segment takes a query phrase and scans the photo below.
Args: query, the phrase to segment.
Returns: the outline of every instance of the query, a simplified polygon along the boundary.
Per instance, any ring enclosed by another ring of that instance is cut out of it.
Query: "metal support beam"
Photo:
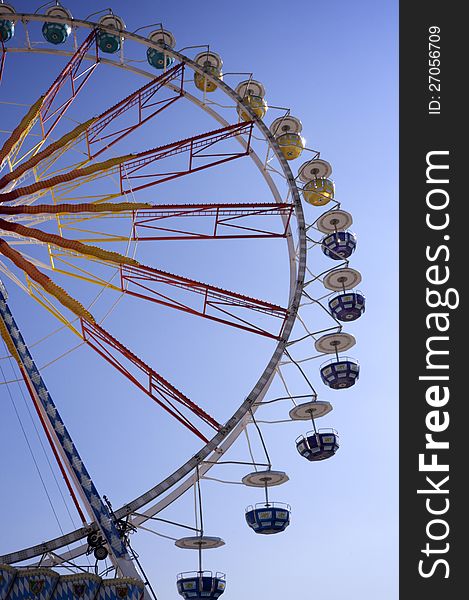
[[[140,88],[130,95],[100,115],[86,132],[86,138],[88,158],[90,160],[96,157],[165,109],[184,95],[184,63],[180,63]],[[155,96],[170,83],[174,86],[177,82],[178,86],[176,91],[171,90],[169,97],[158,100]],[[121,123],[123,115],[127,114],[131,109],[135,109],[131,117],[131,123]]]
[[[40,119],[42,130],[43,138],[46,139],[65,113],[83,87],[85,85],[99,63],[99,58],[96,34],[96,30],[92,30],[86,39],[81,45],[46,93],[40,112]],[[93,46],[93,52],[94,62],[83,70],[81,68],[85,56],[89,56],[89,51]],[[65,100],[59,98],[59,94],[68,81],[70,85],[70,90]]]
[[[282,334],[283,326],[289,314],[287,309],[266,301],[257,299],[201,282],[146,266],[121,265],[121,288],[124,293],[209,319],[244,330],[271,338],[280,339]],[[252,313],[258,313],[281,320],[280,331],[272,332],[252,321]],[[244,309],[250,312],[246,318],[240,316],[233,309]],[[177,298],[173,294],[178,290],[189,293],[182,297]]]
[[[293,204],[270,202],[272,203],[231,203],[207,204],[156,205],[150,208],[141,209],[135,212],[133,224],[133,241],[230,239],[282,238],[286,237],[292,213],[294,208]],[[278,230],[264,228],[264,217],[281,216],[287,217],[280,221]],[[191,217],[189,229],[181,229],[171,225],[176,218],[178,223]],[[257,222],[260,217],[263,221],[262,228],[253,225],[253,219]],[[197,229],[192,225],[195,221],[202,226]]]
[[[121,194],[133,192],[167,181],[245,156],[250,154],[250,144],[253,128],[253,122],[248,122],[229,125],[223,128],[194,136],[140,153],[134,158],[127,160],[119,165],[120,185]],[[188,159],[185,167],[179,167],[175,170],[168,170],[156,172],[145,173],[145,168],[159,161],[175,156],[180,154],[188,154]],[[235,152],[221,149],[215,153],[205,153],[209,149],[213,150],[214,146],[237,136],[247,136],[246,150]]]
[[[143,361],[135,355],[116,339],[100,326],[82,319],[81,322],[84,341],[135,385],[154,400],[155,402],[206,443],[209,441],[182,412],[176,405],[177,404],[189,410],[217,432],[222,427],[217,421],[183,394]]]

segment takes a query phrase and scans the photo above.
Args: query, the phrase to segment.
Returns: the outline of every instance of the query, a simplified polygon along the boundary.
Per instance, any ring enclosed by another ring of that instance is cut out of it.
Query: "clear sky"
[[[254,3],[217,1],[169,3],[113,1],[112,7],[132,31],[143,25],[162,21],[176,37],[178,48],[207,43],[224,58],[224,72],[250,72],[266,86],[266,98],[272,105],[286,107],[302,121],[307,144],[333,165],[333,177],[342,207],[352,213],[359,244],[350,264],[362,272],[367,309],[362,319],[343,328],[356,336],[357,344],[349,353],[360,360],[362,372],[357,386],[345,391],[329,390],[319,381],[319,361],[305,362],[305,368],[321,399],[332,401],[335,410],[317,425],[337,428],[342,444],[336,456],[320,464],[309,463],[297,454],[294,440],[308,429],[302,423],[263,426],[274,467],[289,472],[289,483],[272,491],[271,499],[292,504],[292,524],[282,536],[256,536],[244,523],[244,506],[263,500],[259,491],[241,486],[203,482],[206,534],[223,537],[227,546],[206,555],[204,567],[227,573],[226,600],[266,598],[273,600],[319,594],[334,600],[376,597],[382,600],[397,599],[398,439],[397,364],[398,309],[397,156],[397,2],[361,0],[352,3],[344,0]],[[101,492],[109,496],[116,507],[145,489],[192,454],[199,446],[134,390],[124,389],[123,381],[87,349],[81,348],[44,371],[47,383]],[[124,299],[108,328],[195,400],[227,417],[252,386],[273,346],[243,333],[221,331],[216,324]],[[271,241],[251,244],[229,243],[220,250],[214,246],[155,243],[138,251],[143,262],[278,302],[286,301],[286,246]],[[2,408],[0,447],[5,474],[0,504],[5,521],[0,539],[0,553],[60,534],[23,439],[4,385],[0,389]],[[216,201],[217,193],[225,201],[269,201],[267,190],[251,167],[230,166],[185,179],[145,195],[150,201]],[[196,555],[176,548],[170,541],[142,531],[133,541],[160,600],[177,599],[176,573],[196,568]],[[135,136],[133,151],[218,127],[187,104],[172,116],[169,110],[156,126]],[[0,100],[30,103],[54,78],[40,59],[29,69],[26,57],[11,57],[20,78],[7,71],[0,92]],[[137,80],[99,72],[70,117],[82,120],[120,99]],[[8,281],[12,308],[29,343],[57,327],[41,309]],[[58,351],[75,343],[71,334],[62,334],[33,350],[40,366]],[[189,492],[166,516],[193,525],[193,500]],[[11,387],[40,464],[44,462],[17,388]],[[71,0],[67,5],[78,19],[98,9],[96,2]],[[286,418],[289,406],[278,404],[265,414],[265,420]],[[316,247],[310,254],[310,269],[329,264]],[[308,393],[297,374],[288,372],[295,394]],[[246,470],[219,470],[216,477],[239,480]],[[32,13],[41,3],[17,0],[17,10]],[[229,457],[246,459],[245,443],[234,446]],[[304,316],[312,327],[323,320],[309,308]],[[313,207],[305,206],[306,221],[313,222],[320,213]],[[295,355],[300,359],[315,354],[311,342]],[[73,527],[61,508],[57,508],[65,531]],[[276,382],[269,397],[284,395],[281,386]],[[176,537],[184,533],[160,528],[159,532]],[[226,83],[235,86],[240,77],[227,75]],[[266,116],[267,123],[280,114],[271,109]],[[254,442],[258,461],[264,460],[258,443]],[[6,360],[1,361],[8,379],[11,375]],[[292,163],[295,176],[302,158]],[[69,289],[81,293],[75,282]],[[44,478],[51,479],[43,463]],[[105,304],[96,310],[103,316]],[[6,118],[13,120],[13,108]]]

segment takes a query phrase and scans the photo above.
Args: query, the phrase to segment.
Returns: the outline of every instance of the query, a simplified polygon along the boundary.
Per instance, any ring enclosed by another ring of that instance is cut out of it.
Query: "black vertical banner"
[[[469,308],[465,282],[469,276],[469,192],[466,188],[469,175],[469,157],[463,140],[469,133],[467,113],[469,104],[467,56],[467,26],[462,3],[429,0],[425,2],[401,2],[400,9],[400,375],[400,598],[416,597],[426,600],[447,599],[457,592],[468,597],[469,569],[467,558],[469,539],[469,430],[467,426],[469,371],[469,328],[464,317]]]

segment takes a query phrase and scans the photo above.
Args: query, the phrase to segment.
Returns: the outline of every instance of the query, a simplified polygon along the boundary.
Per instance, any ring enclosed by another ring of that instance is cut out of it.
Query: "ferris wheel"
[[[234,462],[246,471],[237,483],[259,488],[262,495],[245,512],[246,526],[259,535],[281,534],[290,524],[291,506],[271,500],[271,488],[288,481],[287,473],[273,466],[262,432],[262,412],[281,400],[292,404],[285,421],[310,421],[313,430],[296,438],[297,453],[311,462],[332,458],[340,447],[336,429],[319,429],[315,421],[331,413],[332,403],[320,399],[309,377],[317,373],[324,387],[343,391],[358,382],[359,362],[343,354],[355,345],[355,336],[342,330],[344,323],[356,321],[365,311],[365,295],[357,289],[362,275],[348,265],[357,243],[350,215],[336,198],[331,164],[307,146],[300,119],[269,102],[266,88],[249,73],[227,73],[220,55],[207,45],[177,49],[175,35],[159,23],[128,32],[123,18],[108,10],[78,20],[60,2],[50,2],[31,15],[0,3],[0,100],[3,114],[0,153],[0,331],[6,348],[2,362],[11,361],[26,391],[81,525],[73,530],[9,550],[0,556],[0,600],[26,597],[28,591],[46,600],[85,594],[87,598],[151,598],[152,590],[132,545],[133,534],[156,522],[172,523],[164,513],[187,492],[194,491],[197,520],[189,536],[172,538],[177,547],[196,551],[195,570],[177,575],[177,591],[185,598],[218,598],[225,590],[225,574],[203,570],[202,553],[224,545],[223,538],[204,534],[201,484],[209,472]],[[45,381],[58,367],[73,387],[77,372],[60,366],[72,364],[77,351],[118,386],[123,398],[144,403],[162,428],[178,439],[160,470],[145,490],[126,490],[126,503],[114,508],[86,467],[69,429],[61,415],[63,403]],[[226,351],[222,404],[208,381],[213,366]],[[248,431],[255,431],[264,458],[255,459]],[[196,402],[189,387],[191,368],[199,369]],[[72,567],[82,556],[93,557],[88,572]],[[245,452],[246,460],[230,461],[225,458],[233,447]],[[34,307],[33,335],[21,326]],[[292,392],[287,368],[293,368],[300,393]],[[156,337],[160,352],[149,352],[145,341]],[[184,346],[198,342],[199,356],[189,356]],[[27,85],[17,86],[18,73],[28,74]],[[315,372],[309,360],[328,358]],[[285,391],[280,397],[269,397],[277,385]],[[145,358],[155,356],[167,371]],[[179,346],[168,342],[176,330]],[[28,305],[16,302],[24,291]],[[48,368],[38,367],[36,352]],[[298,158],[307,160],[291,171]],[[311,339],[316,353],[310,357]]]

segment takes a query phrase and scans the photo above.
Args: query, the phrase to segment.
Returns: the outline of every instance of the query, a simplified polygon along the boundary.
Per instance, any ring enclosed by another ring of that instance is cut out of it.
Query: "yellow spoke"
[[[109,159],[80,169],[76,169],[67,173],[50,178],[30,185],[15,189],[9,192],[0,195],[0,201],[5,202],[11,201],[26,196],[34,195],[38,192],[55,188],[63,184],[68,184],[75,185],[77,180],[79,180],[79,186],[85,182],[89,182],[104,176],[103,172],[113,173],[117,171],[118,166],[134,157],[129,154]]]
[[[111,213],[109,214],[128,213],[138,210],[152,207],[151,203],[123,202],[118,203],[94,204],[87,203],[77,204],[65,204],[25,206],[14,207],[8,206],[0,206],[0,214],[10,215],[25,214],[30,214],[34,215],[43,214],[59,214],[70,215],[74,214],[78,215],[90,213]]]
[[[29,159],[22,162],[9,173],[0,178],[0,188],[5,187],[8,183],[20,180],[20,178],[25,176],[44,159],[48,157],[53,157],[55,153],[65,148],[77,138],[82,137],[87,128],[96,120],[91,118],[90,120],[77,126],[77,127],[54,142],[41,151],[34,154]]]
[[[50,294],[56,297],[61,304],[70,310],[76,315],[85,319],[90,322],[94,322],[93,316],[82,305],[59,286],[53,282],[50,278],[40,271],[29,261],[24,258],[20,253],[9,246],[4,240],[0,239],[0,252],[10,260],[14,265],[20,269],[40,285],[45,290]]]
[[[72,263],[64,259],[71,256],[64,253],[55,253],[51,248],[50,250],[51,264],[52,268],[55,272],[97,285],[117,291],[122,292],[121,288],[110,283],[110,281],[97,276],[91,272]],[[71,269],[75,269],[78,273],[59,268],[55,262],[59,262]],[[93,262],[110,267],[110,264],[99,260]]]
[[[31,297],[51,314],[60,322],[72,331],[76,335],[82,339],[82,335],[73,325],[53,303],[50,298],[47,297],[41,287],[26,276],[26,279],[28,288],[28,292]]]
[[[14,168],[16,158],[26,137],[37,121],[44,101],[44,96],[41,96],[30,108],[17,127],[13,131],[0,150],[0,171],[7,160],[10,164],[10,168]]]
[[[0,218],[0,229],[16,233],[23,236],[35,239],[42,242],[73,251],[86,256],[90,256],[103,259],[103,260],[118,264],[134,265],[139,266],[138,262],[117,252],[104,250],[98,247],[84,244],[78,241],[66,239],[54,234],[47,233],[35,228],[26,227],[18,223],[12,223]]]

